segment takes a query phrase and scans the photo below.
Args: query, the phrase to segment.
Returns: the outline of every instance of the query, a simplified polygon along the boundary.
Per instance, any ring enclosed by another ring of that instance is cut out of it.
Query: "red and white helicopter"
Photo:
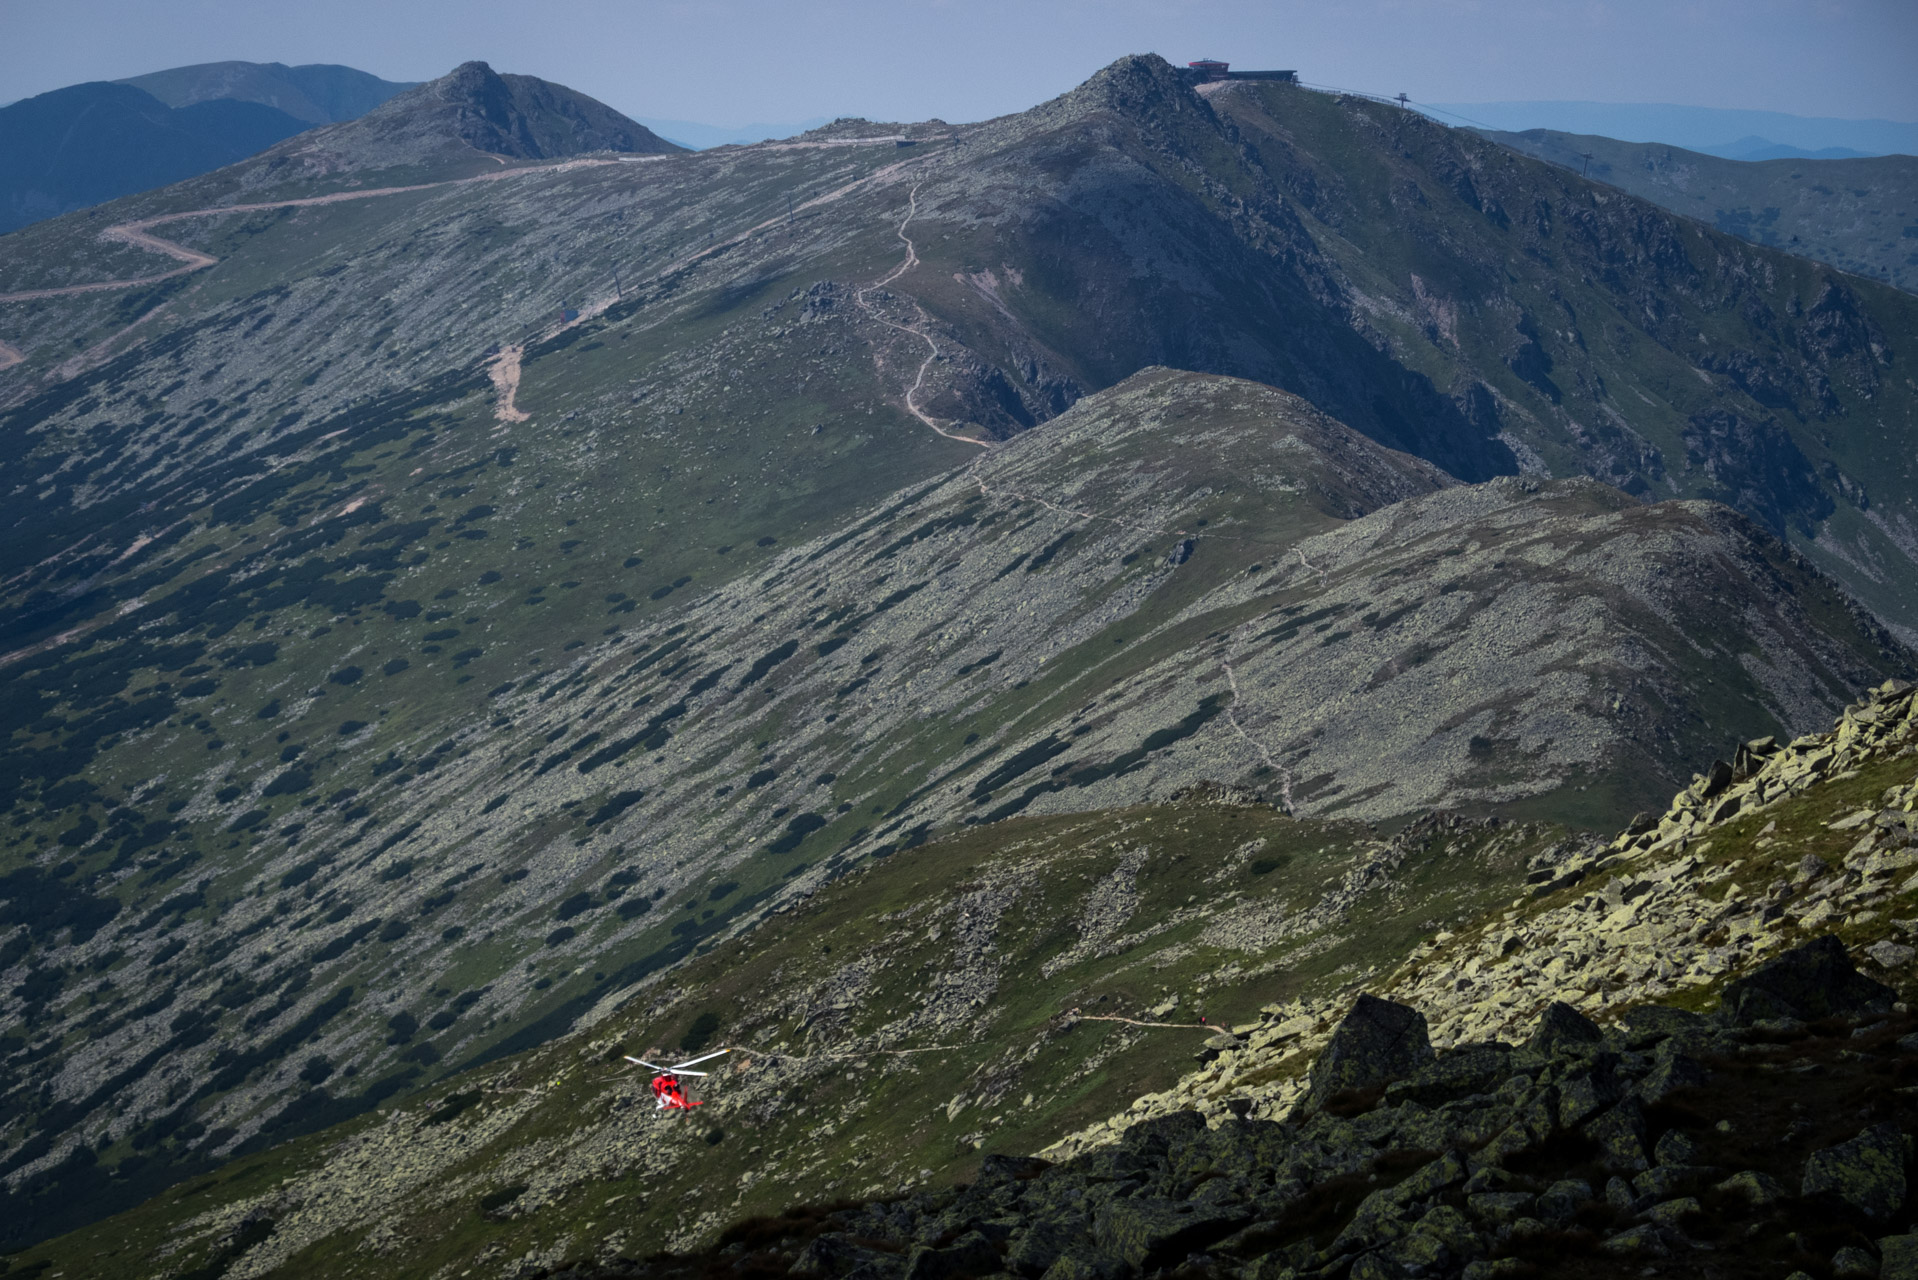
[[[703,1100],[697,1101],[688,1100],[680,1081],[680,1077],[705,1077],[711,1073],[688,1069],[697,1065],[731,1053],[732,1049],[722,1049],[673,1066],[664,1066],[629,1055],[623,1055],[626,1061],[652,1069],[661,1073],[651,1081],[651,1090],[660,1110],[687,1110],[703,1104]]]

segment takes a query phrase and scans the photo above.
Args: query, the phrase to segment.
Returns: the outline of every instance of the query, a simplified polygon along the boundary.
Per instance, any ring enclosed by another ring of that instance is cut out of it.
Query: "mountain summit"
[[[471,163],[475,154],[521,160],[557,159],[594,152],[661,154],[683,150],[611,108],[575,90],[531,76],[497,74],[486,62],[470,61],[442,77],[399,94],[357,120],[322,130],[276,151],[331,171]]]

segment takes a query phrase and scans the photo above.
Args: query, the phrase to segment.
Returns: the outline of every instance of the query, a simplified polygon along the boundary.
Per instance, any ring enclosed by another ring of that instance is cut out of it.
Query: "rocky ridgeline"
[[[1739,746],[1731,763],[1717,761],[1676,796],[1667,814],[1655,822],[1642,815],[1611,847],[1615,854],[1638,858],[1681,850],[1710,828],[1801,792],[1824,778],[1841,778],[1868,759],[1894,749],[1901,756],[1918,750],[1912,743],[1918,712],[1912,684],[1894,679],[1873,690],[1866,701],[1846,708],[1831,732],[1806,735],[1782,747],[1771,737],[1757,739]],[[1887,795],[1884,813],[1861,813],[1848,820],[1855,827],[1872,821],[1872,829],[1862,836],[1854,855],[1875,855],[1887,844],[1905,845],[1905,816],[1918,806],[1918,782],[1896,795]],[[1918,863],[1918,854],[1898,854],[1855,865],[1849,856],[1846,868],[1872,876]]]
[[[1844,781],[1869,761],[1918,752],[1918,698],[1911,684],[1890,680],[1844,711],[1832,730],[1780,745],[1770,738],[1747,742],[1680,792],[1663,819],[1642,815],[1617,840],[1533,873],[1533,894],[1475,932],[1439,934],[1420,946],[1383,988],[1426,1014],[1438,1045],[1517,1035],[1553,1001],[1599,1017],[1719,982],[1808,934],[1841,923],[1868,923],[1918,883],[1900,875],[1918,864],[1918,780],[1885,791],[1879,808],[1854,810],[1828,823],[1829,830],[1860,833],[1836,868],[1809,852],[1796,865],[1791,879],[1755,880],[1770,864],[1708,861],[1712,829],[1782,802],[1821,781]],[[1326,1043],[1350,992],[1266,1006],[1260,1019],[1213,1037],[1199,1053],[1203,1067],[1164,1092],[1141,1096],[1125,1113],[1068,1136],[1045,1152],[1060,1159],[1108,1143],[1139,1121],[1192,1109],[1212,1120],[1230,1114],[1276,1118],[1289,1112],[1307,1087],[1303,1068]],[[1914,947],[1886,937],[1866,948],[1870,963],[1890,974],[1913,960]],[[1918,920],[1891,920],[1899,934],[1918,932]],[[1757,849],[1777,853],[1775,837],[1760,833]]]
[[[1918,1234],[1912,1234],[1911,1125],[1918,1117],[1918,1032],[1894,990],[1857,972],[1841,943],[1829,935],[1775,957],[1725,987],[1714,1015],[1643,1005],[1606,1031],[1563,1002],[1548,1005],[1521,1045],[1480,1040],[1435,1052],[1424,1016],[1406,1005],[1362,995],[1312,1064],[1302,1096],[1283,1120],[1230,1117],[1215,1126],[1190,1109],[1129,1125],[1116,1142],[1054,1165],[1035,1158],[987,1157],[975,1184],[826,1212],[799,1211],[734,1227],[711,1254],[568,1269],[569,1278],[783,1273],[806,1280],[937,1280],[992,1274],[1056,1280],[1118,1280],[1146,1274],[1254,1279],[1607,1275],[1669,1257],[1688,1274],[1918,1277]]]

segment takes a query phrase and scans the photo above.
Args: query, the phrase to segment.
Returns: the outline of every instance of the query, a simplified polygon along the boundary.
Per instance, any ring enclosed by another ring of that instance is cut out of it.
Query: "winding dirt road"
[[[514,176],[620,164],[641,163],[665,157],[648,156],[613,159],[585,159],[485,173],[465,178],[429,183],[331,193],[326,195],[277,201],[219,206],[178,212],[111,226],[100,236],[177,259],[187,265],[166,272],[138,277],[37,290],[0,293],[0,303],[77,295],[146,285],[217,265],[220,259],[150,234],[151,227],[198,217],[319,206],[476,183],[497,181]]]

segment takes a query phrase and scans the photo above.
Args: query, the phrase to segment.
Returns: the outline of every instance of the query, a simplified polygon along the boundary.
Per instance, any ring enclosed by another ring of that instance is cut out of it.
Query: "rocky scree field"
[[[1244,382],[1155,369],[811,544],[766,551],[767,567],[650,622],[587,642],[490,690],[486,715],[425,725],[387,686],[437,655],[490,624],[487,615],[385,608],[338,620],[355,649],[323,684],[288,683],[274,640],[172,641],[180,671],[67,722],[55,665],[16,695],[43,699],[25,761],[122,733],[125,761],[180,760],[163,777],[137,773],[116,792],[40,782],[42,826],[15,822],[9,939],[11,1051],[23,1065],[8,1161],[15,1203],[86,1213],[129,1203],[198,1167],[340,1119],[453,1072],[539,1043],[655,990],[688,957],[739,941],[777,909],[864,861],[1015,816],[1132,806],[1206,781],[1259,791],[1287,814],[1379,820],[1441,806],[1588,823],[1617,820],[1682,777],[1678,759],[1732,733],[1805,729],[1855,688],[1907,659],[1811,568],[1743,518],[1705,503],[1643,505],[1591,481],[1460,486],[1426,463],[1383,449],[1284,393]],[[388,551],[348,513],[293,536]],[[470,657],[458,652],[426,675],[455,683]]]
[[[54,1258],[68,1274],[166,1273],[391,1275],[473,1267],[512,1275],[575,1257],[697,1246],[746,1213],[777,1213],[798,1200],[890,1194],[951,1181],[994,1152],[1027,1150],[1123,1105],[1138,1087],[1170,1083],[1222,1024],[1254,1015],[1260,1001],[1344,990],[1445,923],[1457,927],[1510,894],[1530,869],[1554,866],[1592,842],[1560,828],[1488,821],[1428,823],[1386,839],[1357,823],[1288,818],[1251,794],[1202,786],[1165,804],[1067,817],[1020,818],[893,855],[799,898],[747,938],[712,949],[592,1028],[448,1081],[412,1101],[235,1162],[126,1214],[17,1255],[16,1267]],[[714,1078],[696,1083],[697,1112],[663,1120],[627,1054],[688,1054],[733,1045]]]
[[[447,1085],[383,1116],[251,1158],[122,1218],[17,1256],[16,1265],[115,1275],[157,1250],[172,1274],[370,1274],[464,1268],[519,1275],[942,1273],[1259,1274],[1612,1275],[1653,1265],[1725,1274],[1896,1275],[1913,1248],[1909,1098],[1918,847],[1909,845],[1918,727],[1911,685],[1889,682],[1824,733],[1747,743],[1609,843],[1437,814],[1382,842],[1352,825],[1287,818],[1244,792],[1199,787],[1163,806],[1070,818],[1026,818],[900,854],[826,886],[747,943],[692,962],[681,987],[587,1032]],[[732,1044],[737,1068],[702,1086],[706,1109],[661,1120],[618,1055],[684,1029],[682,1051]],[[1047,1134],[1196,1050],[1200,1069],[1030,1156]],[[631,1261],[664,1241],[705,1250]]]

